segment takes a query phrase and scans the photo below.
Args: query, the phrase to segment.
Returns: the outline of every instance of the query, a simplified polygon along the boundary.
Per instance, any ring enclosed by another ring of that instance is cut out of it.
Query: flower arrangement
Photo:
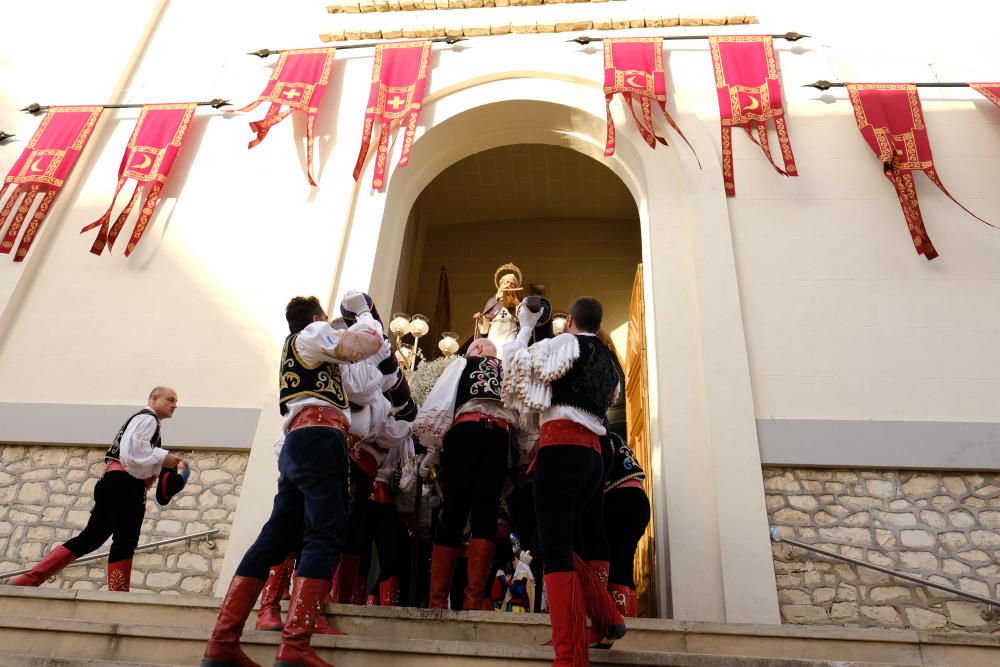
[[[442,356],[432,361],[423,361],[409,376],[408,381],[412,398],[417,405],[422,405],[424,401],[445,369],[456,357],[454,356],[446,357]]]

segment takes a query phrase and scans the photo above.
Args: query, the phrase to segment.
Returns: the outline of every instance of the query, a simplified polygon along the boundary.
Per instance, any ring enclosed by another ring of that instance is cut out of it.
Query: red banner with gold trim
[[[964,210],[986,224],[992,226],[961,205],[947,190],[939,178],[935,169],[928,136],[917,89],[914,84],[870,84],[846,83],[854,111],[857,124],[865,140],[882,163],[885,176],[893,183],[916,250],[930,260],[938,256],[925,228],[920,210],[912,171],[921,170],[947,196]]]
[[[1000,82],[992,82],[990,83],[969,83],[968,85],[974,89],[1000,108]]]
[[[353,174],[354,178],[358,179],[369,151],[375,120],[379,118],[381,125],[372,188],[381,191],[385,190],[389,143],[393,120],[405,125],[404,142],[397,167],[406,167],[414,137],[428,74],[431,44],[429,40],[378,44],[376,48],[370,93],[363,131],[362,144]]]
[[[616,133],[610,107],[611,100],[616,93],[622,95],[638,130],[647,144],[655,149],[657,142],[667,145],[666,140],[655,133],[651,106],[655,103],[660,108],[667,122],[694,152],[693,148],[668,112],[666,106],[666,80],[662,47],[662,38],[649,38],[627,39],[605,38],[603,42],[605,75],[604,86],[606,101],[607,120],[606,157],[615,154]],[[636,109],[637,102],[639,106],[639,113]]]
[[[787,176],[798,176],[784,117],[776,58],[771,37],[766,35],[709,37],[721,117],[723,172],[727,197],[735,195],[731,130],[733,126],[743,127],[752,141],[760,146],[763,152],[778,173]],[[785,169],[779,167],[772,156],[768,140],[766,123],[773,120]],[[756,138],[751,129],[756,129]]]
[[[172,166],[180,151],[183,140],[198,104],[192,103],[147,105],[143,106],[120,165],[117,186],[110,205],[102,217],[82,229],[81,234],[99,227],[99,231],[90,251],[99,256],[107,246],[109,253],[134,207],[145,191],[146,195],[124,255],[130,255],[146,229]],[[110,223],[111,214],[119,194],[129,179],[137,182],[132,195],[114,223]]]
[[[99,106],[83,107],[52,107],[7,175],[0,191],[0,203],[9,192],[9,196],[0,212],[0,230],[9,219],[9,225],[0,244],[0,253],[9,254],[12,250],[23,223],[39,195],[41,198],[24,232],[14,257],[15,262],[23,261],[54,200],[86,144],[103,109]]]
[[[297,109],[307,115],[306,133],[307,139],[307,179],[312,186],[317,185],[312,173],[315,118],[330,78],[336,48],[314,48],[282,51],[270,78],[261,95],[252,103],[235,111],[244,112],[251,111],[264,102],[271,102],[263,119],[249,123],[250,127],[257,135],[247,146],[251,149],[262,142],[271,128],[279,123]],[[288,107],[282,111],[282,106]]]

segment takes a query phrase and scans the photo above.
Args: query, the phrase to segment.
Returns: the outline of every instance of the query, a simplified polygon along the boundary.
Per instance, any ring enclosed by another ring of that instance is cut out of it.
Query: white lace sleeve
[[[460,357],[448,365],[423,403],[413,426],[413,433],[424,447],[430,450],[440,450],[444,434],[451,428],[454,418],[456,396],[459,380],[466,366],[466,358]]]
[[[520,340],[505,346],[505,355],[509,349],[513,354],[509,357],[505,357],[502,395],[505,406],[516,410],[521,414],[523,423],[526,415],[531,412],[540,412],[551,406],[551,383],[560,378],[568,372],[580,355],[579,343],[575,335],[569,334],[562,334],[554,338],[542,341],[529,347],[520,347]]]

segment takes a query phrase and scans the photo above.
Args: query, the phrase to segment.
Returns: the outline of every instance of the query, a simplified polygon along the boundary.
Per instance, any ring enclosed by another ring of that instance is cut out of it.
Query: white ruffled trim
[[[564,334],[555,338],[540,342],[530,347],[525,347],[518,343],[509,345],[504,349],[511,354],[504,362],[505,372],[501,394],[505,405],[519,412],[523,422],[528,412],[541,412],[551,406],[551,384],[569,371],[580,355],[579,342],[573,334]]]

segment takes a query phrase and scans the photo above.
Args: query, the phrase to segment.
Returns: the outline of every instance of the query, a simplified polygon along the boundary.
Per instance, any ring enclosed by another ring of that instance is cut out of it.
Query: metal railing
[[[896,571],[889,568],[877,565],[794,540],[781,537],[776,527],[771,527],[770,532],[772,540],[777,543],[785,544],[816,553],[838,560],[881,572],[897,578],[920,584],[927,587],[944,591],[982,603],[986,605],[986,609],[980,612],[981,617],[985,620],[1000,618],[1000,600],[998,600],[927,580],[911,574]]]
[[[207,538],[209,548],[214,550],[215,546],[214,540],[210,538],[218,533],[220,529],[214,528],[208,530],[160,540],[140,545],[136,547],[135,552],[145,551],[166,545],[189,540]],[[109,557],[110,551],[105,551],[99,553],[88,555],[75,560],[68,567],[96,561]],[[9,572],[0,573],[0,579],[16,576],[30,572],[32,568],[26,568]]]

